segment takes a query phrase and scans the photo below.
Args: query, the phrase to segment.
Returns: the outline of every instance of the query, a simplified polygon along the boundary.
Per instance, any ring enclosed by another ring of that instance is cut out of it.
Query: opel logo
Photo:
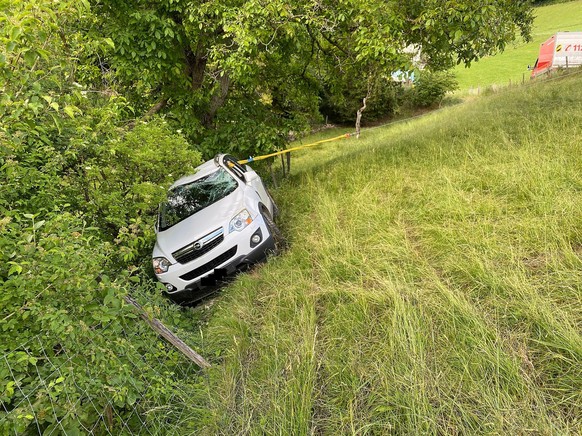
[[[202,248],[203,244],[199,242],[195,242],[193,246],[194,250],[200,250]]]

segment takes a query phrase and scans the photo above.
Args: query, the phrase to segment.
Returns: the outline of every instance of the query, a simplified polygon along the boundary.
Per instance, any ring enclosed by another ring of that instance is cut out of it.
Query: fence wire
[[[196,403],[196,397],[204,396],[206,379],[197,366],[162,339],[138,318],[128,318],[114,324],[117,340],[108,343],[89,338],[76,349],[60,346],[59,338],[39,334],[0,356],[0,374],[2,381],[0,388],[0,435],[133,435],[188,434],[189,423],[197,417],[204,406]],[[92,357],[95,350],[106,353],[109,366],[101,368]],[[99,334],[111,336],[113,326],[112,322],[99,327]]]

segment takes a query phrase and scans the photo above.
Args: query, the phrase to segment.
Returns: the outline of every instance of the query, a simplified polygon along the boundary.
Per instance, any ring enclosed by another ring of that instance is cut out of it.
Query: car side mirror
[[[246,183],[250,184],[252,182],[257,179],[257,174],[253,171],[248,171],[244,173],[244,178]]]

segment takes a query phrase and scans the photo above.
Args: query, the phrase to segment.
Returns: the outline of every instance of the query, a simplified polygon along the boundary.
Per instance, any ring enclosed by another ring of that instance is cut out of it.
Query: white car
[[[257,173],[248,166],[241,165],[231,156],[221,154],[199,166],[194,175],[183,177],[170,187],[166,201],[160,205],[156,228],[157,239],[153,252],[153,266],[157,279],[165,285],[168,296],[177,303],[194,300],[213,288],[226,276],[265,259],[269,253],[277,254],[284,239],[272,218],[277,214],[277,208]]]

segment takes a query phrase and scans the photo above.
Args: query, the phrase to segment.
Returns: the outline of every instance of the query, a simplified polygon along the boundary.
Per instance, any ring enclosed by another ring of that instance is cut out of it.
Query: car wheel
[[[274,241],[275,248],[273,253],[276,255],[280,254],[287,246],[286,241],[280,230],[274,222],[269,212],[264,208],[261,213],[269,232],[272,237]]]

